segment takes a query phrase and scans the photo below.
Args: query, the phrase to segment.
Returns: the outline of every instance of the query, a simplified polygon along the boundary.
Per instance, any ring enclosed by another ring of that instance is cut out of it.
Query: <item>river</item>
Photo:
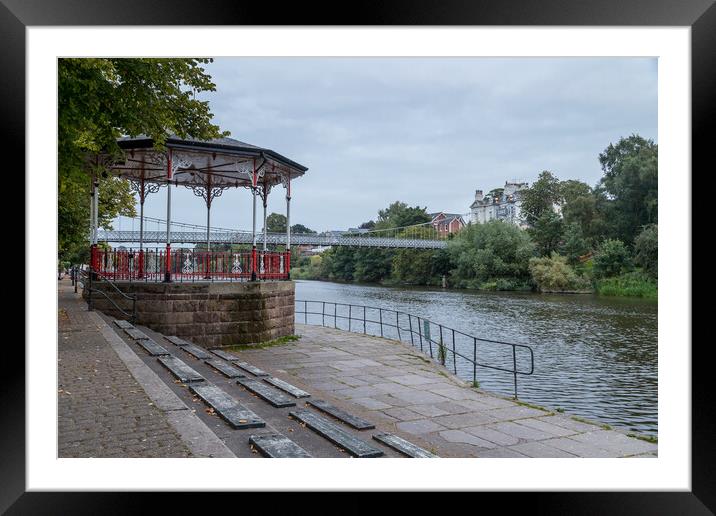
[[[390,287],[298,280],[296,284],[296,299],[367,305],[406,312],[477,337],[528,345],[534,351],[534,374],[518,377],[518,393],[521,400],[601,422],[623,429],[653,436],[657,435],[657,302],[637,299],[585,295],[490,292],[422,288]],[[512,395],[512,374],[478,367],[477,376],[481,388],[503,394]],[[480,344],[479,355],[485,363],[503,365],[506,357],[511,370],[511,346],[507,358],[503,346]],[[473,365],[458,359],[454,365],[459,376],[470,381],[473,377]],[[458,352],[472,357],[472,343],[458,341]],[[518,369],[529,369],[529,356],[520,349]],[[323,318],[313,315],[308,321],[320,324]],[[378,325],[369,326],[368,333],[378,333]],[[447,366],[452,370],[452,355],[448,354]],[[352,329],[363,331],[359,323]],[[334,322],[329,317],[326,323],[332,326]],[[303,322],[303,316],[297,317],[298,322]],[[401,326],[409,323],[401,319]]]

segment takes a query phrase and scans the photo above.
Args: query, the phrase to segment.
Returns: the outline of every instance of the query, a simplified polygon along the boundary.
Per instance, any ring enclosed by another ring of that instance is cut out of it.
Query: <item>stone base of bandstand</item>
[[[295,328],[295,284],[291,281],[232,283],[227,282],[163,283],[117,282],[117,286],[127,295],[136,295],[137,324],[145,326],[165,335],[176,335],[208,348],[236,344],[259,343],[294,334]],[[127,319],[102,294],[93,293],[93,308],[113,317]],[[131,301],[124,298],[105,282],[94,283],[95,288],[101,289],[121,307],[131,313]],[[88,297],[85,290],[83,297]]]

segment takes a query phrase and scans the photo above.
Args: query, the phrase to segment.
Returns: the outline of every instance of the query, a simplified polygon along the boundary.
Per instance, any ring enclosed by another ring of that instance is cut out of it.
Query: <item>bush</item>
[[[613,296],[618,296],[639,297],[656,300],[658,296],[657,282],[647,274],[639,271],[634,271],[617,277],[604,279],[597,282],[597,290],[600,295]]]
[[[634,246],[635,250],[634,262],[643,268],[644,272],[653,278],[658,278],[658,225],[650,225],[645,227],[641,233],[636,237]]]
[[[492,221],[484,224],[471,224],[459,232],[454,239],[448,242],[448,253],[454,268],[451,272],[453,282],[457,287],[498,289],[498,281],[505,280],[517,285],[528,283],[530,279],[528,267],[534,248],[527,233],[514,225],[500,221]],[[506,286],[503,281],[501,286]]]
[[[591,290],[589,281],[585,278],[577,274],[567,262],[567,258],[553,253],[550,257],[532,258],[529,264],[529,269],[533,280],[540,291],[578,291]]]
[[[618,240],[608,239],[601,243],[594,256],[593,273],[596,278],[616,277],[631,270],[632,266],[632,261],[629,251],[622,241]]]

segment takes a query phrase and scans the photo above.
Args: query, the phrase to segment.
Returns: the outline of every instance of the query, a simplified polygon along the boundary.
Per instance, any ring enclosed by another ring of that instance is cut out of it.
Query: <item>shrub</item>
[[[526,232],[511,224],[500,221],[493,221],[483,224],[471,224],[459,232],[454,239],[448,242],[448,254],[454,267],[451,272],[454,285],[471,288],[483,288],[484,284],[493,290],[498,288],[497,281],[502,279],[521,284],[529,281],[528,259],[533,255],[533,246]]]
[[[532,258],[529,264],[529,269],[533,280],[540,291],[577,291],[590,289],[590,284],[587,279],[577,274],[567,262],[567,258],[553,253],[550,257]]]
[[[654,224],[645,227],[641,233],[636,237],[634,245],[635,253],[634,262],[638,265],[642,267],[645,273],[654,278],[658,278],[658,226]]]
[[[618,240],[608,239],[601,243],[594,256],[593,271],[595,278],[616,277],[623,273],[630,271],[632,267],[632,261],[629,251],[622,241]]]
[[[656,300],[658,296],[657,282],[645,273],[638,271],[633,271],[617,277],[603,279],[597,282],[597,290],[600,295],[613,296],[618,296],[639,297]]]

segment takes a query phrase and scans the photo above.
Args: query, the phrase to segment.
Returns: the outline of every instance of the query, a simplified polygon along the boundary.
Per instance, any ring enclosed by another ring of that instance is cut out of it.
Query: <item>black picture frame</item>
[[[298,2],[277,7],[271,3],[231,1],[198,2],[187,0],[0,0],[0,132],[7,149],[15,149],[16,170],[24,170],[25,122],[25,27],[40,25],[172,25],[465,25],[638,26],[689,26],[692,31],[692,170],[706,169],[708,140],[716,121],[716,7],[713,0],[526,0],[522,1],[496,0],[389,1],[366,3],[347,10],[342,3]],[[716,469],[714,457],[714,405],[708,380],[711,364],[706,356],[708,339],[692,342],[692,490],[688,492],[531,493],[532,512],[558,514],[712,514],[716,507]],[[25,354],[19,346],[5,342],[4,363],[14,365],[4,369],[0,401],[2,424],[0,444],[0,511],[10,514],[96,514],[117,513],[138,505],[137,498],[119,493],[25,493]],[[164,497],[165,509],[169,511],[173,503],[185,503],[180,496],[171,500]],[[511,493],[515,502],[524,497]]]

